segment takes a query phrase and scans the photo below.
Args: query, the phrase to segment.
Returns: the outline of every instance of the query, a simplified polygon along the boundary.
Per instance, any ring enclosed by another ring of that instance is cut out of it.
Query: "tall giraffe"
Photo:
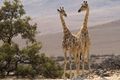
[[[89,52],[90,46],[90,40],[88,30],[88,23],[87,25],[88,21],[89,11],[89,7],[87,1],[83,1],[82,5],[78,11],[78,12],[82,12],[85,11],[86,12],[85,15],[83,23],[83,25],[78,33],[79,36],[81,40],[82,46],[82,52],[81,56],[82,60],[82,75],[84,72],[84,67],[85,63],[88,63],[88,67],[90,72],[90,56]]]
[[[64,72],[63,76],[65,80],[66,69],[67,59],[67,53],[69,53],[70,57],[70,62],[71,64],[72,57],[73,55],[74,61],[75,61],[77,69],[76,70],[77,76],[79,72],[78,73],[79,69],[78,71],[79,67],[78,69],[79,66],[77,64],[78,64],[77,57],[78,55],[76,54],[80,53],[80,47],[81,47],[80,43],[80,39],[75,35],[71,33],[69,29],[68,29],[66,25],[63,17],[67,17],[67,15],[63,7],[62,8],[60,7],[61,8],[56,10],[59,12],[61,21],[63,28],[63,34],[64,32],[63,38],[62,45],[64,53],[64,59],[65,57],[64,62]],[[71,70],[72,68],[70,64],[70,66],[70,79],[71,77]]]

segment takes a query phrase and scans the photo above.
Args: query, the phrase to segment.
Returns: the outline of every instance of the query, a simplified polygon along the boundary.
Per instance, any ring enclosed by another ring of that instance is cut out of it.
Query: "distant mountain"
[[[120,20],[115,21],[104,24],[95,26],[89,28],[89,30],[91,41],[91,45],[90,54],[100,54],[98,55],[105,54],[120,54]],[[42,52],[45,52],[47,55],[52,56],[64,55],[63,53],[61,43],[62,45],[62,39],[63,33],[61,32],[57,33],[44,35],[37,35],[37,37],[36,37],[39,42],[40,40],[43,44]],[[74,31],[72,32],[77,32],[78,30]]]

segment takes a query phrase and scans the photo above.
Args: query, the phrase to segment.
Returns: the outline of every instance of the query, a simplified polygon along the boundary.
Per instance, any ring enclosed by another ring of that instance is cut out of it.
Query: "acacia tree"
[[[29,23],[31,19],[30,17],[25,15],[26,14],[24,8],[23,10],[23,6],[20,1],[21,0],[4,0],[3,4],[4,5],[0,7],[0,40],[4,41],[2,46],[0,46],[0,74],[3,78],[3,75],[9,75],[9,72],[15,72],[13,73],[19,76],[24,75],[22,76],[27,76],[31,75],[32,77],[36,75],[37,74],[43,75],[44,77],[51,78],[61,77],[62,73],[62,70],[60,66],[58,65],[52,60],[44,55],[39,55],[39,51],[41,48],[41,44],[37,42],[36,43],[35,36],[37,26],[38,25],[34,24],[33,25]],[[29,45],[28,46],[22,49],[19,49],[19,46],[11,40],[15,37],[19,35],[22,35],[20,36],[24,39],[30,40],[28,41],[33,43]]]
[[[31,42],[36,42],[35,39],[35,35],[37,26],[36,23],[32,25],[31,23],[30,25],[30,20],[32,19],[28,16],[25,16],[25,14],[26,14],[22,4],[20,1],[21,0],[4,0],[3,4],[4,5],[0,7],[0,40],[2,40],[4,44],[0,47],[0,59],[2,60],[0,60],[1,71],[2,73],[3,69],[6,71],[8,76],[10,74],[8,73],[12,70],[13,72],[17,66],[17,60],[16,62],[17,58],[15,56],[17,55],[18,57],[19,51],[20,53],[19,46],[16,44],[14,44],[18,46],[15,46],[13,47],[14,42],[11,40],[15,37],[19,35],[21,35],[22,38],[25,39],[29,40]],[[13,66],[11,69],[11,65],[12,67],[14,64],[15,66],[13,70]],[[1,65],[5,65],[3,66],[1,66]]]
[[[28,40],[33,42],[35,41],[34,36],[35,38],[36,28],[36,24],[31,25],[29,22],[30,22],[31,18],[29,16],[25,16],[25,9],[24,11],[23,6],[20,1],[21,0],[11,0],[13,1],[9,0],[5,0],[3,3],[3,5],[0,9],[0,41],[1,39],[4,43],[8,43],[11,44],[12,40],[12,38],[18,36],[20,34],[23,39],[28,39]]]

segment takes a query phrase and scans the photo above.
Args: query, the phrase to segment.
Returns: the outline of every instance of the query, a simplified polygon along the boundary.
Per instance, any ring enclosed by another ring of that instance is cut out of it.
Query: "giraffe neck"
[[[84,19],[83,25],[80,29],[78,33],[75,35],[80,36],[82,31],[87,31],[88,33],[87,25],[89,13],[89,7],[86,11],[86,13]]]
[[[83,28],[86,29],[87,29],[88,18],[89,14],[89,7],[86,11],[85,18],[84,16]]]
[[[64,36],[70,35],[71,33],[69,30],[66,25],[62,14],[60,14],[61,24],[62,22]]]

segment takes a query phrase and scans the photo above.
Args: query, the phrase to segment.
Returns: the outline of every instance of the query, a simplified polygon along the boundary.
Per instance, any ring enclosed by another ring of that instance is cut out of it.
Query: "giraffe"
[[[62,45],[64,53],[64,72],[63,76],[65,80],[66,67],[67,61],[67,53],[69,53],[70,58],[70,62],[71,64],[71,60],[73,59],[71,59],[73,55],[74,61],[75,61],[77,69],[76,70],[77,76],[79,72],[78,73],[79,69],[78,71],[79,67],[78,69],[79,66],[77,64],[78,64],[77,57],[78,55],[76,54],[80,53],[80,46],[81,48],[80,44],[80,40],[76,35],[72,34],[68,28],[67,27],[63,17],[67,17],[67,15],[64,9],[64,7],[59,7],[61,8],[56,10],[59,12],[61,21],[63,28],[63,35],[64,33],[63,38]],[[70,77],[70,79],[72,75],[71,74],[71,70],[72,68],[70,64]]]
[[[88,1],[83,1],[82,5],[78,11],[78,12],[82,12],[85,11],[86,12],[85,15],[83,23],[83,25],[77,35],[79,35],[79,36],[81,40],[82,45],[81,43],[82,47],[82,52],[80,57],[82,58],[82,74],[84,74],[84,67],[85,63],[88,63],[88,68],[90,73],[90,57],[89,53],[90,45],[91,44],[90,41],[88,29],[88,23],[87,25],[88,21],[89,11],[89,6],[87,2]]]

